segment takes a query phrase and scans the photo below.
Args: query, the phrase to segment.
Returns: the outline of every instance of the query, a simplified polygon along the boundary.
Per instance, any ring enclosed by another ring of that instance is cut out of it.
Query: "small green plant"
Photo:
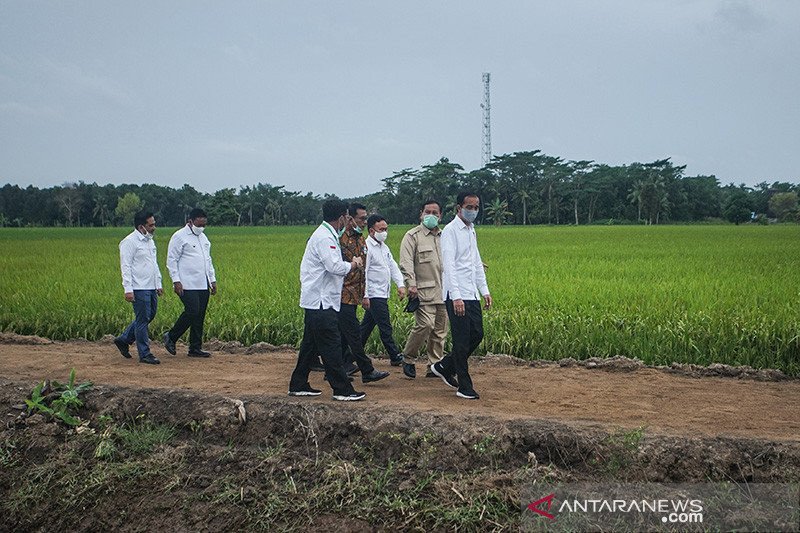
[[[79,426],[82,421],[74,414],[84,403],[79,397],[80,393],[84,392],[93,386],[91,380],[75,386],[75,368],[70,371],[69,381],[65,384],[55,381],[51,382],[53,394],[42,394],[48,389],[46,380],[38,383],[31,393],[31,398],[25,400],[29,413],[36,411],[58,419],[71,426]],[[49,399],[50,405],[46,405]]]

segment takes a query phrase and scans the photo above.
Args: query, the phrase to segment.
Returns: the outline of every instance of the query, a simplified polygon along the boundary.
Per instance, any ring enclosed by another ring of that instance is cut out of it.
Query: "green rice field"
[[[721,363],[780,369],[792,375],[800,374],[800,226],[695,226],[479,227],[478,238],[495,307],[484,314],[486,335],[480,351],[509,354],[528,359],[549,359],[624,356],[639,358],[650,364],[689,363]],[[117,244],[130,230],[123,228],[1,228],[0,235],[0,330],[60,339],[82,338],[93,339],[120,332],[132,318],[132,308],[123,298]],[[206,336],[250,344],[261,341],[299,345],[302,329],[302,310],[298,307],[300,258],[312,227],[208,227],[220,292],[209,305]],[[166,291],[150,333],[156,338],[171,325],[183,307],[172,291],[165,265],[167,243],[174,228],[159,228],[156,239]],[[402,304],[393,296],[395,336],[401,347],[413,322],[413,316],[401,312]],[[398,259],[400,239],[407,227],[390,227],[389,244]],[[376,331],[368,346],[368,353],[382,353]]]

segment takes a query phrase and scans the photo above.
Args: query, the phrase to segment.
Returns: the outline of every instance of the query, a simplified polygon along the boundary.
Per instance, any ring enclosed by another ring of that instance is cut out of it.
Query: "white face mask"
[[[154,234],[147,232],[144,235],[145,239],[149,241],[153,240],[154,236]]]
[[[388,235],[388,231],[383,231],[381,232],[375,232],[374,235],[375,240],[381,243],[382,243],[387,239]]]
[[[194,234],[199,235],[203,234],[205,229],[205,227],[191,226],[191,229]]]

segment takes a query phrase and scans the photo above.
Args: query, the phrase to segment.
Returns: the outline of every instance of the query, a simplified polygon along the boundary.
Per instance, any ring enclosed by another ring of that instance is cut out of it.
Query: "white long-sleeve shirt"
[[[307,309],[333,309],[338,312],[340,310],[341,296],[344,278],[351,271],[351,264],[342,259],[338,235],[331,225],[324,222],[313,232],[307,243],[300,267],[300,281],[301,285],[300,302],[300,307]]]
[[[393,280],[397,287],[404,287],[404,283],[402,274],[388,246],[384,243],[379,242],[371,236],[366,239],[367,248],[365,286],[365,298],[388,298],[391,286]]]
[[[478,300],[478,291],[485,297],[489,292],[482,261],[478,250],[476,234],[473,225],[467,225],[457,216],[442,229],[441,240],[441,246],[443,273],[443,300],[448,297],[452,300]]]
[[[162,277],[157,262],[157,250],[153,240],[149,239],[138,230],[134,230],[119,243],[122,282],[125,294],[137,290],[153,290],[162,288]]]
[[[204,234],[195,235],[188,224],[173,234],[169,242],[167,258],[167,268],[173,283],[180,282],[185,290],[207,290],[211,284],[216,282],[215,272],[210,253],[211,243]]]

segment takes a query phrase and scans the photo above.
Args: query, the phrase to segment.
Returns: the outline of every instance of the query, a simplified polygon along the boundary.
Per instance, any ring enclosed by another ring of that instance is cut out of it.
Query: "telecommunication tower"
[[[490,161],[492,157],[491,138],[491,117],[490,113],[491,109],[490,102],[490,73],[483,73],[482,77],[484,85],[484,95],[483,104],[480,105],[483,109],[483,135],[482,160],[483,166],[487,165]]]

